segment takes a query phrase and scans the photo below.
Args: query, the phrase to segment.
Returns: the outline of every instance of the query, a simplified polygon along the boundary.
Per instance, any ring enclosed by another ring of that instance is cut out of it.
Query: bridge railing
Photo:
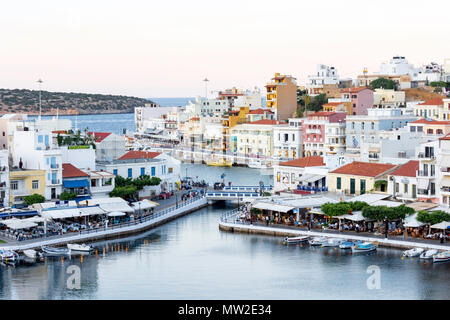
[[[253,192],[207,192],[206,195],[207,199],[208,197],[221,198],[241,198],[245,197],[254,198],[260,197],[259,193]]]
[[[224,190],[239,191],[244,190],[242,191],[253,190],[258,190],[261,188],[258,186],[226,186],[222,189]],[[266,190],[273,190],[273,186],[265,186],[261,189]]]

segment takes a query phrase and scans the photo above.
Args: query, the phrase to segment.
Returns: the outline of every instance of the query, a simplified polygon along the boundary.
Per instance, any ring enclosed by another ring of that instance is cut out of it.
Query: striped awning
[[[417,179],[417,188],[419,189],[428,190],[430,181],[429,179],[419,179],[421,178]]]

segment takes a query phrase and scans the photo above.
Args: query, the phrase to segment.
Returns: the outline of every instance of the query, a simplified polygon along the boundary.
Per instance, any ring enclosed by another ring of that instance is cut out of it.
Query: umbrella
[[[12,229],[24,229],[33,227],[37,226],[37,224],[33,222],[28,221],[24,221],[18,220],[17,222],[9,224],[8,227]]]
[[[450,222],[444,221],[443,222],[436,224],[432,225],[431,228],[439,229],[446,230],[444,229],[449,229],[450,227]]]
[[[425,224],[420,222],[417,219],[417,217],[418,213],[416,213],[412,215],[407,217],[405,220],[404,227],[418,228],[419,227]]]
[[[107,214],[109,217],[124,216],[126,215],[126,213],[117,211],[112,211],[114,212],[111,212]]]

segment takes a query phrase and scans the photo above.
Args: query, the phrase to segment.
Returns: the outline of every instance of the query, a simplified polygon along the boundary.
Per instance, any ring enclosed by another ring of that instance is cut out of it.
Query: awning
[[[148,199],[144,199],[144,200],[136,202],[133,202],[132,205],[133,206],[135,210],[143,209],[147,209],[155,207],[159,205],[159,203],[147,200]]]
[[[114,211],[107,214],[110,217],[124,216],[127,214],[124,212]]]
[[[418,178],[417,180],[418,184],[417,182],[417,188],[419,189],[428,190],[430,180],[428,179],[422,179]]]
[[[18,229],[25,229],[37,226],[37,223],[29,221],[25,221],[19,220],[18,221],[12,224],[8,225],[9,228],[17,230]]]
[[[103,203],[105,204],[100,204],[100,208],[107,212],[121,211],[124,212],[134,212],[134,208],[130,207],[128,204],[122,203]]]
[[[89,182],[87,179],[84,179],[80,180],[63,180],[63,186],[66,188],[76,188],[89,187]]]
[[[251,206],[256,209],[269,210],[279,212],[283,212],[285,213],[289,211],[294,209],[296,207],[284,205],[274,203],[260,202],[259,202]]]
[[[437,224],[431,225],[430,229],[431,228],[444,230],[449,229],[450,229],[450,222],[444,221],[442,222]]]
[[[446,176],[444,176],[441,181],[440,184],[443,187],[450,187],[450,177]]]
[[[81,216],[88,216],[92,215],[105,214],[106,212],[98,206],[92,206],[90,207],[80,207],[79,209]]]
[[[416,228],[421,226],[425,224],[420,222],[417,219],[417,217],[418,213],[414,213],[413,215],[406,217],[404,221],[405,221],[404,226],[405,227],[412,228]]]
[[[351,214],[347,214],[340,216],[343,219],[345,219],[357,222],[358,221],[362,221],[366,220],[363,216],[361,211],[356,211]]]
[[[322,175],[308,175],[310,176],[305,179],[303,179],[303,175],[300,179],[304,182],[309,182],[307,183],[312,182],[310,183],[320,180],[326,176]]]
[[[47,218],[56,219],[62,219],[74,217],[81,217],[80,212],[78,208],[74,208],[70,209],[66,209],[48,210],[42,212],[41,215]]]

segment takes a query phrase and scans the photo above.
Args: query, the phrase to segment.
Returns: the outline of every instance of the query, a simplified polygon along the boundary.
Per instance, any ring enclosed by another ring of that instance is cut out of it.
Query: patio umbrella
[[[429,228],[441,229],[443,230],[450,229],[450,222],[444,221],[443,222],[436,224],[433,225]]]
[[[110,217],[124,216],[127,214],[124,212],[114,211],[107,214]]]

